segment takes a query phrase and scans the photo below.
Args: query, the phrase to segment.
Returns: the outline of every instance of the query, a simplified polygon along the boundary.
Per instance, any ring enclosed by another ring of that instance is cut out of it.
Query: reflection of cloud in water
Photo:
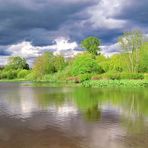
[[[77,114],[77,110],[76,107],[72,106],[70,106],[67,104],[63,105],[62,107],[58,107],[57,114],[60,116],[65,116],[63,117],[67,116],[71,116],[73,114]]]
[[[66,117],[70,116],[73,114],[77,114],[77,108],[72,105],[74,104],[68,104],[66,103],[59,106],[57,106],[53,104],[47,105],[46,107],[41,105],[38,99],[43,99],[44,96],[40,96],[40,93],[38,89],[36,91],[36,88],[20,86],[17,86],[17,88],[14,87],[12,91],[4,94],[1,94],[0,105],[1,106],[2,106],[7,114],[12,115],[18,118],[27,118],[32,116],[33,112],[37,112],[44,111],[49,112],[56,113],[57,116],[61,116]],[[67,92],[67,89],[62,89],[62,91]],[[48,99],[50,99],[49,97]],[[54,99],[53,97],[52,99]],[[50,95],[49,96],[50,98]]]
[[[3,95],[3,96],[0,97],[4,98],[0,100],[0,104],[5,108],[5,112],[7,112],[7,114],[17,116],[15,117],[25,118],[30,117],[32,112],[35,111],[39,110],[39,107],[35,101],[34,97],[34,93],[32,89],[33,88],[17,87],[16,91],[14,88],[15,93],[12,94],[11,92]]]
[[[34,92],[32,88],[27,89],[29,88],[27,88],[19,87],[19,91],[20,103],[20,115],[24,117],[22,118],[30,117],[32,114],[32,112],[40,110],[39,109],[39,107],[36,101],[35,100]]]

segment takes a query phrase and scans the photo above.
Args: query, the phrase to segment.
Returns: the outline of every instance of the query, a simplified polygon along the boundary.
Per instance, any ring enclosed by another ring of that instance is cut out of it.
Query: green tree
[[[63,69],[66,65],[66,63],[64,57],[60,55],[56,55],[58,56],[55,56],[53,60],[54,64],[55,71],[57,72],[61,70],[63,70]]]
[[[10,57],[8,63],[5,68],[7,70],[14,69],[12,70],[24,69],[29,70],[29,66],[28,63],[27,63],[25,58],[22,58],[18,56],[14,56],[16,57]]]
[[[123,54],[116,54],[111,57],[110,58],[110,71],[116,72],[120,72],[127,71],[126,66],[126,61],[124,61],[125,55]]]
[[[52,53],[50,52],[45,52],[44,54],[36,58],[36,59],[33,66],[33,71],[37,79],[38,77],[39,79],[43,77],[42,76],[46,74],[50,74],[55,72],[53,58],[54,60],[54,57]]]
[[[84,54],[80,54],[76,56],[72,64],[71,71],[73,75],[76,75],[88,73],[102,73],[102,69],[97,63],[95,60],[96,59],[93,59],[91,54],[87,53],[82,53]]]
[[[138,72],[148,72],[148,42],[145,42],[142,47],[140,53],[140,60],[138,68]]]
[[[136,72],[138,71],[138,67],[140,59],[139,53],[142,45],[143,43],[143,37],[142,33],[138,30],[136,30],[129,32],[125,32],[119,39],[119,43],[122,49],[122,52],[128,54],[127,59],[124,60],[128,60],[128,64],[127,65],[129,72]]]
[[[91,37],[89,37],[85,39],[81,42],[81,47],[83,48],[90,53],[95,56],[97,55],[100,50],[99,45],[100,47],[100,40],[98,38],[90,36]]]

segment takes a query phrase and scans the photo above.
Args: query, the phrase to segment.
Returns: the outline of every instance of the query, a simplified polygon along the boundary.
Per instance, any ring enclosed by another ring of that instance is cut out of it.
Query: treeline
[[[32,68],[30,68],[25,59],[20,57],[10,57],[8,64],[3,68],[0,69],[0,79],[21,79],[28,80],[47,81],[54,82],[59,81],[82,82],[86,80],[90,80],[111,79],[113,80],[118,79],[148,79],[148,42],[144,42],[142,33],[136,30],[135,31],[124,33],[119,39],[119,43],[121,48],[120,50],[120,54],[117,54],[110,57],[106,57],[101,54],[101,49],[99,48],[100,44],[100,40],[95,37],[89,37],[85,39],[81,42],[81,47],[84,48],[84,52],[77,55],[71,59],[66,59],[61,55],[54,55],[50,52],[45,52],[40,56],[36,58],[33,64]]]

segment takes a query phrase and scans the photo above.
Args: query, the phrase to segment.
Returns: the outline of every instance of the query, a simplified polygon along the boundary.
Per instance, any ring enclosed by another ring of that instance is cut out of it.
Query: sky
[[[71,57],[78,53],[82,50],[80,47],[80,42],[84,39],[89,36],[94,36],[100,38],[101,42],[102,53],[106,55],[110,55],[118,52],[118,46],[117,41],[119,36],[121,36],[123,32],[130,31],[133,29],[139,29],[143,32],[145,36],[148,36],[148,18],[147,20],[148,12],[148,0],[82,0],[0,0],[0,65],[6,64],[9,56],[21,56],[27,59],[28,63],[32,63],[35,58],[41,54],[46,51],[51,51],[55,54],[60,53],[66,57]]]

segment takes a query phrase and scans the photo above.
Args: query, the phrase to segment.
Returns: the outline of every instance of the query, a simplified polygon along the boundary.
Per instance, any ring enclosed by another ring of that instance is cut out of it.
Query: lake
[[[148,148],[148,89],[106,89],[88,88],[61,86],[57,87],[48,85],[29,85],[26,83],[0,83],[0,148]]]

